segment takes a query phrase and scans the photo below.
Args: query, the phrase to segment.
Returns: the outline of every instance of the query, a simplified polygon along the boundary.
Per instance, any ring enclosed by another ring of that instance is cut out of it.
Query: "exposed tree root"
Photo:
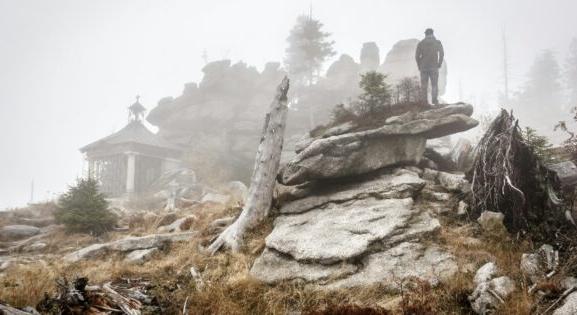
[[[564,222],[562,211],[558,209],[559,200],[555,195],[552,186],[552,178],[550,173],[531,147],[524,140],[520,131],[517,118],[503,109],[500,114],[492,123],[476,148],[476,154],[472,170],[467,174],[472,184],[472,209],[475,217],[484,211],[495,211],[502,212],[505,216],[505,223],[510,231],[529,230],[538,226],[542,227],[552,224],[556,226]],[[541,233],[549,233],[543,229]]]

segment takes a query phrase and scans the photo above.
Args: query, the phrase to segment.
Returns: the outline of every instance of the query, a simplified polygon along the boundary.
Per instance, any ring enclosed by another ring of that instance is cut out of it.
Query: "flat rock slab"
[[[426,144],[426,140],[440,137],[468,130],[478,125],[478,121],[468,116],[472,115],[472,106],[465,104],[454,104],[418,113],[408,113],[399,118],[395,123],[387,123],[375,129],[354,132],[352,131],[313,140],[296,155],[280,172],[279,181],[286,185],[295,185],[315,180],[353,176],[370,172],[381,168],[403,164],[416,164],[422,159]]]
[[[413,197],[417,193],[423,188],[426,182],[416,174],[408,172],[400,175],[387,174],[379,176],[377,178],[366,181],[360,183],[356,182],[338,186],[334,188],[300,199],[290,202],[282,206],[280,210],[280,214],[293,214],[305,212],[314,208],[318,208],[330,203],[340,203],[351,200],[372,197],[380,199],[391,199],[393,198],[400,199]]]
[[[304,280],[309,282],[324,281],[341,277],[355,273],[360,267],[350,263],[339,263],[327,265],[316,263],[303,263],[269,249],[265,249],[263,253],[256,259],[251,270],[251,274],[258,279],[270,284],[282,281],[295,280]]]
[[[273,232],[266,238],[266,246],[279,252],[290,256],[297,260],[303,260],[330,263],[345,260],[358,256],[365,252],[371,243],[392,235],[397,230],[404,227],[414,213],[412,209],[413,202],[412,198],[379,200],[374,198],[368,198],[337,204],[332,203],[321,209],[317,209],[300,214],[287,216],[280,216],[275,220]]]
[[[458,266],[453,256],[436,245],[426,245],[414,242],[403,242],[386,250],[367,255],[359,263],[341,262],[329,265],[301,262],[295,260],[268,249],[256,260],[251,270],[251,274],[258,279],[267,283],[271,284],[283,281],[300,280],[316,283],[330,289],[346,288],[379,284],[383,285],[388,289],[394,291],[399,289],[400,280],[411,278],[416,278],[427,281],[433,285],[449,279],[458,272]]]
[[[94,257],[103,253],[106,251],[115,251],[124,252],[142,249],[148,249],[161,246],[165,243],[169,242],[190,240],[194,236],[196,235],[196,232],[185,232],[181,233],[154,234],[141,237],[130,237],[107,243],[97,244],[93,244],[89,246],[68,254],[63,259],[68,262],[76,262],[85,259]]]
[[[356,265],[349,261],[340,261],[330,264],[307,261],[298,261],[288,255],[267,248],[260,257],[256,260],[251,272],[254,276],[266,282],[271,283],[284,280],[302,279],[308,281],[324,281],[328,279],[335,279],[352,274],[361,269],[363,264]],[[383,239],[374,243],[375,247],[389,248],[405,241],[410,240],[415,241],[439,230],[440,224],[438,220],[430,217],[428,213],[424,212],[410,219],[407,226],[394,231],[389,238]]]
[[[458,266],[453,256],[443,250],[439,247],[434,245],[425,245],[420,243],[410,242],[404,242],[388,250],[369,255],[363,261],[363,269],[347,278],[331,283],[330,288],[354,287],[375,284],[379,283],[391,290],[399,290],[400,280],[411,278],[415,277],[433,284],[448,280],[451,277],[458,272]]]
[[[393,137],[377,137],[365,136],[351,137],[347,139],[334,139],[341,137],[347,137],[351,134],[320,139],[316,141],[308,148],[300,153],[281,170],[279,181],[286,185],[295,185],[314,180],[345,177],[363,174],[389,166],[403,164],[417,164],[423,155],[426,144],[426,137],[410,135],[400,135]],[[309,149],[316,144],[323,147],[319,150]]]

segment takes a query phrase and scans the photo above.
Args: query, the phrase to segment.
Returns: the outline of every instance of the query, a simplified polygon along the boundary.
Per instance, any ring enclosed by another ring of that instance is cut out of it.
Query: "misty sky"
[[[225,58],[244,61],[261,69],[266,61],[282,61],[288,33],[298,15],[309,11],[310,0],[275,1],[269,0],[220,1],[120,0],[0,0],[0,158],[0,209],[24,204],[30,199],[30,182],[35,180],[36,202],[62,191],[81,174],[83,163],[78,148],[123,127],[127,119],[126,107],[133,103],[136,94],[140,94],[142,103],[150,110],[162,96],[179,96],[185,82],[200,81],[204,50],[210,61]],[[331,32],[338,54],[347,53],[357,60],[363,42],[376,41],[381,50],[381,59],[397,40],[421,37],[425,27],[432,27],[444,45],[449,69],[447,100],[456,101],[460,94],[479,108],[496,108],[496,91],[501,88],[502,58],[502,31],[506,28],[511,62],[511,84],[513,88],[520,86],[535,55],[543,49],[552,49],[563,62],[570,40],[577,35],[577,1],[573,0],[482,0],[413,0],[383,0],[325,1],[313,0],[313,15],[324,23],[326,31]]]

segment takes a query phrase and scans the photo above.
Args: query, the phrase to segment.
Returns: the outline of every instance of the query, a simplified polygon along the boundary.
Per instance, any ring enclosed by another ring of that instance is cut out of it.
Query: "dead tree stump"
[[[240,215],[235,222],[226,228],[208,248],[208,251],[213,254],[223,247],[227,247],[235,252],[239,251],[245,232],[255,226],[267,216],[271,206],[276,178],[279,167],[284,138],[284,134],[288,109],[287,104],[287,94],[289,87],[289,81],[286,76],[278,87],[269,112],[266,116],[263,131],[256,155],[255,164],[245,205]]]
[[[476,149],[476,154],[472,169],[467,175],[472,184],[471,204],[474,218],[478,217],[483,211],[495,211],[502,212],[505,216],[505,224],[510,232],[516,232],[520,230],[529,231],[536,235],[548,236],[553,235],[559,225],[566,223],[562,212],[558,208],[561,202],[557,197],[551,184],[550,175],[543,162],[523,137],[517,119],[511,114],[503,109],[489,127]]]

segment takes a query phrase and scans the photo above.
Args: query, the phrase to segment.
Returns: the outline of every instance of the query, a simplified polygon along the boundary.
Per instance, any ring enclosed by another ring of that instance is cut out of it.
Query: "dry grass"
[[[60,268],[54,268],[35,263],[34,265],[22,266],[13,269],[6,275],[0,278],[0,301],[4,301],[14,306],[23,307],[29,305],[34,305],[41,300],[45,292],[52,292],[55,288],[54,280],[59,272]]]
[[[218,232],[207,228],[214,219],[238,215],[240,207],[220,207],[213,205],[201,205],[184,210],[179,215],[194,214],[197,218],[192,223],[191,229],[199,231],[199,237],[190,243],[175,243],[157,254],[152,260],[142,265],[125,264],[120,255],[108,255],[97,260],[91,260],[65,266],[57,259],[45,264],[40,263],[14,267],[0,277],[0,299],[17,307],[37,304],[43,297],[45,292],[53,292],[55,279],[65,276],[70,279],[79,276],[88,277],[93,285],[119,278],[145,278],[153,283],[152,293],[158,300],[165,314],[180,314],[186,300],[190,314],[285,314],[295,311],[313,315],[320,314],[472,314],[467,297],[475,289],[472,280],[476,269],[486,262],[493,261],[520,286],[499,310],[497,314],[529,314],[534,301],[533,297],[527,294],[526,282],[519,269],[519,261],[522,252],[531,251],[532,244],[513,240],[508,237],[484,235],[473,226],[456,221],[443,222],[443,228],[437,240],[451,251],[456,257],[461,270],[451,281],[432,287],[415,280],[403,288],[402,294],[393,294],[382,285],[361,288],[330,291],[321,289],[315,286],[297,282],[267,285],[252,278],[249,271],[255,259],[264,248],[264,240],[273,227],[270,219],[251,232],[241,253],[222,252],[213,256],[206,255],[199,248],[207,245]],[[77,242],[85,244],[98,240],[85,236],[57,234],[50,246]],[[199,286],[189,272],[192,266],[202,275],[203,286]],[[138,234],[153,230],[149,222],[134,229]],[[120,238],[123,234],[111,234],[110,239]]]
[[[65,265],[57,261],[46,264],[36,264],[14,267],[1,277],[0,299],[16,307],[35,305],[43,298],[45,292],[53,292],[55,280],[60,277],[73,278],[77,276],[84,276],[89,278],[92,284],[107,282],[117,278],[145,278],[151,280],[153,284],[152,291],[159,301],[165,314],[178,314],[188,297],[188,308],[192,314],[285,314],[290,311],[301,310],[305,314],[328,314],[346,304],[348,310],[366,311],[373,310],[377,314],[388,314],[376,306],[391,301],[391,295],[380,286],[358,289],[331,291],[319,290],[315,287],[301,283],[284,283],[274,286],[270,286],[251,278],[249,271],[255,258],[264,247],[264,237],[269,234],[272,226],[270,221],[266,221],[249,235],[247,242],[241,253],[235,254],[228,252],[220,253],[214,256],[208,256],[199,250],[200,245],[209,241],[211,237],[209,231],[201,231],[201,238],[189,243],[174,244],[163,253],[159,253],[156,258],[142,265],[125,264],[118,255],[107,256],[100,260],[91,260],[69,265]],[[189,271],[192,266],[201,273],[204,285],[199,288]],[[202,221],[209,221],[214,214],[202,217],[195,224],[207,226]],[[363,314],[358,312],[342,314]],[[228,209],[231,213],[236,210]]]
[[[520,269],[520,261],[522,253],[531,252],[534,247],[530,241],[512,239],[510,235],[491,235],[480,231],[478,227],[473,225],[453,222],[444,222],[440,238],[457,258],[460,266],[464,266],[468,270],[461,270],[460,277],[465,277],[466,281],[456,287],[468,288],[470,294],[474,288],[472,280],[477,269],[486,263],[491,261],[495,263],[501,271],[501,275],[505,275],[514,280],[517,285],[517,290],[506,300],[504,305],[497,310],[496,314],[509,314],[513,315],[530,314],[532,306],[537,302],[533,295],[527,294],[528,284]],[[476,239],[480,242],[471,242],[472,238]]]

